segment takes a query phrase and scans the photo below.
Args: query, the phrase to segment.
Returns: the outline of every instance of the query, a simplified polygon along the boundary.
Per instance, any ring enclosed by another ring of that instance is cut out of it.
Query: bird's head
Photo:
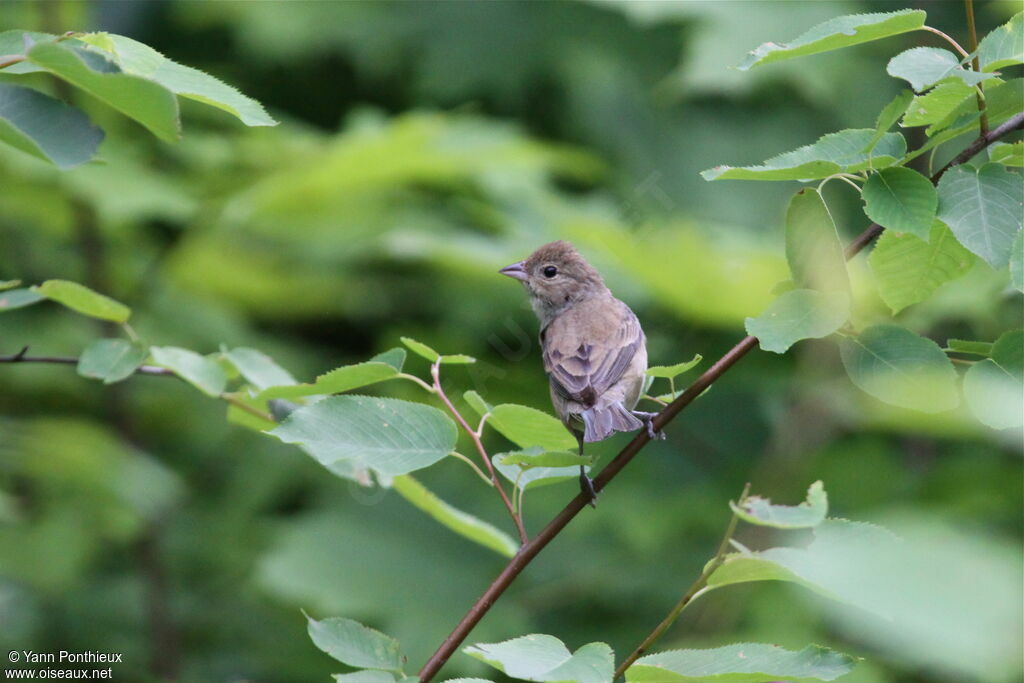
[[[579,253],[568,241],[556,241],[541,246],[526,259],[500,269],[500,273],[522,281],[531,297],[531,302],[539,317],[545,322],[576,302],[607,290],[600,275]]]

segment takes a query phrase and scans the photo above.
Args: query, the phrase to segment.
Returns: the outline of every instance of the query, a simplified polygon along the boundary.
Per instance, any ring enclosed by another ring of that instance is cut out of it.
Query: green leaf
[[[905,113],[914,96],[911,90],[905,89],[883,108],[876,120],[876,127],[875,132],[864,151],[871,152],[876,144],[889,129],[898,122]]]
[[[517,466],[524,470],[540,467],[554,468],[559,467],[575,467],[591,465],[592,461],[590,457],[564,451],[519,451],[504,454],[498,460],[502,465]]]
[[[470,364],[476,362],[476,358],[463,354],[451,354],[447,355],[441,355],[440,360],[441,364]]]
[[[437,361],[440,356],[440,354],[429,346],[409,337],[400,337],[401,342],[413,352],[433,363]]]
[[[681,682],[762,683],[768,680],[783,679],[790,683],[803,683],[813,681],[831,681],[850,672],[857,662],[855,658],[820,646],[810,645],[799,651],[789,651],[775,645],[756,643],[740,643],[712,649],[684,649],[661,652],[641,657],[625,671],[626,683],[672,683]]]
[[[480,643],[464,648],[463,652],[498,669],[510,677],[530,681],[554,682],[571,681],[578,683],[609,683],[612,679],[614,660],[611,648],[606,644],[597,642],[584,645],[574,653],[570,653],[563,642],[554,636],[542,634],[533,634],[498,643]]]
[[[532,448],[527,450],[496,454],[492,459],[495,469],[510,482],[523,491],[539,487],[571,481],[578,481],[579,473],[579,464],[574,464],[570,466],[548,467],[544,466],[524,467],[514,464],[506,464],[506,458],[514,462],[522,459],[527,460],[531,457],[540,457],[548,453],[540,448]],[[584,464],[584,472],[590,472],[590,467]]]
[[[960,101],[958,106],[946,116],[927,129],[926,134],[932,138],[919,148],[909,153],[903,161],[904,164],[944,143],[967,133],[975,132],[979,129],[976,99],[972,91]],[[990,128],[995,126],[1020,112],[1020,102],[1024,97],[1024,79],[1017,78],[1004,82],[996,82],[989,85],[985,90],[986,107]],[[943,84],[932,91],[933,93],[941,88],[945,88],[947,84]]]
[[[175,347],[151,347],[150,352],[156,365],[170,369],[177,375],[195,386],[208,395],[218,398],[225,388],[227,379],[224,371],[215,359],[206,357],[187,349]]]
[[[963,384],[965,398],[970,410],[980,422],[995,429],[1019,428],[1024,425],[1024,384],[992,359],[984,359],[971,366],[965,374]]]
[[[450,453],[455,448],[457,432],[454,423],[441,411],[430,406],[395,399],[347,395],[327,398],[294,411],[275,429],[269,433],[287,443],[302,443],[313,457],[326,466],[341,460],[349,460],[388,476],[397,476],[430,466]]]
[[[98,339],[89,344],[80,356],[77,366],[77,373],[84,377],[103,380],[105,384],[111,384],[122,380],[132,375],[139,366],[145,361],[149,354],[149,350],[141,344],[122,339]]]
[[[392,366],[397,372],[401,372],[407,355],[405,349],[397,347],[371,357],[370,362],[379,362],[386,363]]]
[[[0,312],[8,311],[20,308],[34,304],[47,298],[33,288],[22,288],[20,289],[10,289],[0,293]]]
[[[884,231],[867,260],[875,276],[881,297],[894,314],[913,304],[926,300],[943,284],[967,274],[977,259],[959,243],[948,228],[939,221],[934,221],[928,241],[923,240],[912,234]]]
[[[886,133],[877,140],[872,153],[865,151],[877,137],[873,129],[848,129],[826,135],[814,143],[769,159],[759,166],[738,167],[720,166],[701,172],[702,177],[708,181],[726,179],[753,180],[802,180],[821,179],[840,172],[855,172],[870,168],[883,168],[897,163],[906,153],[906,142],[902,135],[895,133]]]
[[[840,344],[841,357],[850,379],[858,388],[887,403],[930,413],[942,412],[956,407],[959,402],[956,386],[956,374],[950,362],[937,344],[902,327],[894,325],[878,325],[865,329],[859,336],[843,339]]]
[[[353,667],[391,671],[401,671],[402,666],[399,641],[376,630],[365,626],[353,620],[338,617],[316,620],[306,615],[308,635],[318,648],[338,661]]]
[[[45,42],[34,45],[27,53],[28,60],[92,95],[129,117],[137,121],[163,141],[175,142],[180,136],[179,108],[175,95],[164,87],[146,78],[123,73],[115,63],[97,52],[66,42]]]
[[[249,126],[275,126],[278,122],[268,115],[260,103],[210,75],[196,69],[174,62],[149,46],[121,35],[102,33],[82,35],[79,40],[97,47],[113,58],[125,73],[144,77],[161,85],[177,95],[198,101],[222,110],[234,116]]]
[[[1013,241],[1021,229],[1024,218],[1024,185],[1020,177],[998,164],[988,163],[978,169],[966,164],[952,168],[943,175],[938,186],[939,203],[937,216],[949,227],[964,246],[997,269],[1009,263]]]
[[[788,44],[768,42],[751,51],[746,58],[737,68],[743,71],[754,66],[829,51],[860,44],[919,29],[925,24],[926,12],[919,10],[901,10],[895,12],[852,15],[836,17],[815,26]]]
[[[863,189],[862,198],[865,203],[865,212],[870,219],[887,229],[914,234],[923,239],[927,240],[936,214],[938,196],[935,188],[929,180],[919,173],[911,169],[902,167],[895,167],[882,170],[870,176]]]
[[[805,289],[789,291],[779,297],[757,318],[746,318],[745,325],[747,333],[758,338],[761,349],[777,353],[784,353],[797,341],[810,338],[820,338],[833,333],[845,323],[849,316],[849,296],[843,292],[822,292]]]
[[[559,420],[537,409],[515,404],[501,404],[493,408],[488,423],[509,440],[524,449],[539,446],[545,450],[556,451],[570,450],[578,446],[576,440]]]
[[[985,357],[989,357],[992,351],[993,343],[967,340],[954,339],[947,340],[948,349],[955,352],[977,355]]]
[[[228,404],[226,419],[230,422],[259,432],[263,432],[277,426],[277,421],[273,419],[265,419],[239,407],[233,403]],[[274,417],[267,401],[258,400],[250,395],[248,384],[239,391],[230,395],[234,400],[254,409]]]
[[[1024,231],[1019,231],[1016,236],[1011,246],[1011,252],[1009,264],[1009,268],[1012,286],[1019,291],[1024,292]]]
[[[993,30],[980,42],[977,53],[982,71],[990,72],[1005,67],[1024,63],[1024,13],[1018,13],[1007,23]]]
[[[730,501],[730,507],[740,519],[755,525],[786,529],[807,528],[816,526],[825,520],[828,509],[828,498],[821,481],[815,481],[808,490],[806,501],[796,506],[774,505],[769,499],[756,496],[749,496],[737,504]]]
[[[35,43],[53,41],[59,37],[53,34],[32,31],[16,30],[0,31],[0,55],[21,56]],[[26,61],[22,61],[10,65],[2,69],[0,73],[9,74],[20,74],[41,72],[43,69]]]
[[[224,353],[224,357],[231,362],[242,376],[259,391],[272,387],[284,385],[296,385],[296,380],[288,371],[282,368],[268,356],[260,351],[244,347],[238,347]]]
[[[980,73],[963,67],[958,56],[946,49],[930,47],[916,47],[905,51],[892,58],[887,66],[887,71],[891,76],[908,81],[916,92],[921,92],[946,78],[957,78],[970,87],[996,76],[988,73]]]
[[[79,313],[92,317],[120,323],[126,322],[130,316],[131,309],[117,301],[104,295],[98,293],[81,284],[65,280],[48,280],[37,287],[32,287],[35,291],[49,299],[57,302]]]
[[[998,143],[991,145],[988,149],[990,161],[1013,167],[1024,167],[1024,140],[1012,143]]]
[[[962,104],[968,100],[974,101],[974,89],[958,80],[939,85],[926,94],[915,97],[907,108],[901,124],[905,127],[912,127],[939,123],[950,117]],[[930,129],[927,134],[931,135],[935,132]]]
[[[9,280],[5,281],[0,281],[0,292],[15,288],[21,284],[21,280]]]
[[[335,683],[396,683],[405,677],[396,676],[393,672],[377,670],[363,670],[347,674],[333,674],[332,677]]]
[[[466,538],[507,557],[512,557],[517,551],[519,546],[512,538],[492,525],[453,507],[439,498],[420,483],[409,475],[394,477],[391,487],[413,505],[456,533]]]
[[[492,406],[485,401],[480,395],[479,393],[473,390],[468,390],[463,395],[464,400],[482,417],[492,410]]]
[[[992,346],[991,358],[1010,374],[1020,381],[1024,381],[1024,330],[1012,330],[1002,334]]]
[[[796,193],[790,201],[786,216],[786,256],[795,287],[825,291],[849,291],[850,287],[846,263],[836,227],[830,213],[819,192],[812,188],[804,188]]]
[[[260,392],[259,398],[263,400],[272,399],[292,399],[316,395],[336,394],[394,378],[399,374],[393,365],[383,362],[369,361],[338,368],[317,377],[316,382],[269,387]]]
[[[672,379],[690,370],[698,365],[702,360],[701,354],[695,354],[692,360],[669,366],[651,366],[646,370],[646,374],[650,377]]]
[[[104,136],[103,131],[92,124],[84,113],[58,100],[31,89],[0,83],[0,140],[28,154],[52,163],[62,169],[68,169],[86,162],[92,158]]]

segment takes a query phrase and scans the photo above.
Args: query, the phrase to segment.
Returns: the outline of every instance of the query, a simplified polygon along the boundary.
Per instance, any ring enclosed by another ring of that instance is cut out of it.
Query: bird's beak
[[[514,263],[503,268],[498,271],[499,273],[521,281],[527,280],[528,276],[522,261],[520,262]]]

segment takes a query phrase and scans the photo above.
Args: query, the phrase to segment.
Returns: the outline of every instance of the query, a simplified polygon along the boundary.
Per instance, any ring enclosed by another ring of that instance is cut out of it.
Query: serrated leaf
[[[0,312],[13,310],[31,305],[47,299],[34,288],[22,288],[20,289],[10,289],[0,293]]]
[[[390,671],[401,671],[401,655],[398,641],[378,631],[353,620],[338,617],[315,620],[307,615],[307,628],[309,636],[315,645],[324,652],[340,662],[354,667]]]
[[[84,315],[120,323],[126,322],[130,316],[131,309],[110,297],[100,294],[81,284],[65,280],[48,280],[33,289],[44,296]]]
[[[56,99],[32,89],[0,83],[0,140],[26,153],[49,162],[65,170],[89,161],[95,154],[104,134],[102,130],[92,124],[83,112]]]
[[[485,401],[479,393],[473,390],[468,390],[463,395],[464,400],[482,417],[492,410],[492,406]]]
[[[1009,265],[1012,286],[1019,291],[1024,292],[1024,231],[1019,231],[1012,244]],[[0,297],[1,302],[3,297]]]
[[[369,361],[334,369],[317,377],[316,382],[269,387],[260,392],[258,397],[262,400],[275,399],[293,399],[317,395],[326,395],[340,393],[390,379],[395,377],[399,374],[393,365],[383,362]]]
[[[848,47],[919,29],[924,24],[926,13],[920,10],[901,10],[896,12],[849,15],[836,17],[815,26],[788,44],[765,43],[749,53],[747,57],[737,68],[743,71],[754,66]]]
[[[122,380],[132,375],[139,366],[145,361],[149,354],[149,350],[141,344],[122,339],[99,339],[89,344],[80,356],[77,366],[77,373],[84,377],[103,380],[105,384],[111,384]]]
[[[850,672],[856,663],[856,658],[820,646],[810,645],[798,651],[789,651],[775,645],[759,643],[740,643],[712,649],[682,649],[656,653],[642,657],[627,669],[625,673],[627,683],[683,683],[687,682],[760,683],[770,680],[783,679],[789,683],[804,683],[812,681],[831,681]]]
[[[901,122],[902,127],[911,127],[935,124],[948,118],[966,101],[974,97],[974,89],[960,81],[952,81],[939,85],[926,94],[917,96],[911,101]],[[929,130],[929,136],[935,131]]]
[[[260,103],[214,77],[199,70],[174,62],[149,46],[121,35],[102,33],[82,35],[79,40],[97,47],[109,54],[125,73],[144,77],[161,85],[177,95],[198,101],[222,110],[234,116],[249,126],[275,126],[278,122],[268,115]]]
[[[841,357],[850,379],[858,388],[887,403],[930,413],[942,412],[956,407],[960,403],[956,387],[956,374],[950,362],[937,344],[902,327],[894,325],[877,325],[866,329],[858,336],[843,339],[840,344]]]
[[[401,372],[407,355],[404,348],[396,347],[371,357],[370,362],[379,362],[386,363],[392,366],[397,372]]]
[[[457,434],[454,423],[441,411],[430,406],[395,399],[347,395],[330,397],[295,410],[276,428],[268,433],[287,443],[301,443],[312,456],[327,467],[337,461],[349,460],[388,476],[397,476],[430,466],[450,453],[455,447]]]
[[[285,385],[296,385],[296,380],[288,371],[282,368],[272,359],[261,351],[244,347],[238,347],[224,353],[225,357],[258,392],[271,387]]]
[[[223,370],[216,360],[206,357],[187,349],[175,347],[150,347],[150,353],[156,365],[170,369],[177,375],[195,386],[208,395],[218,398],[225,389],[227,378]]]
[[[504,459],[510,457],[514,460],[521,456],[541,456],[546,452],[540,448],[533,448],[529,450],[495,454],[492,459],[495,469],[512,484],[524,491],[539,487],[571,481],[578,481],[580,471],[578,463],[570,466],[552,467],[539,466],[526,468],[513,464],[505,464]],[[584,472],[590,472],[590,465],[584,465]]]
[[[689,361],[684,362],[669,366],[651,366],[646,370],[646,374],[650,377],[672,379],[696,367],[703,359],[700,354],[695,354],[693,358]]]
[[[926,300],[943,284],[967,274],[977,258],[963,247],[944,224],[935,220],[927,242],[912,234],[886,231],[880,237],[867,260],[875,276],[881,297],[894,314],[913,304]]]
[[[914,97],[913,91],[906,88],[883,108],[876,120],[876,127],[875,132],[864,151],[870,153],[881,138],[892,126],[896,124],[905,113],[907,109]]]
[[[798,341],[811,338],[820,338],[833,333],[845,323],[849,316],[849,296],[844,292],[822,292],[805,289],[789,291],[779,297],[757,318],[746,318],[745,325],[747,333],[758,338],[761,349],[777,353],[784,353]]]
[[[831,215],[820,194],[814,188],[804,188],[794,195],[787,207],[785,244],[787,261],[793,278],[794,287],[787,291],[799,288],[827,291],[849,291],[850,287],[846,263],[836,227]]]
[[[1009,143],[998,143],[991,145],[988,149],[990,161],[1013,167],[1024,167],[1024,141]]]
[[[542,634],[531,634],[499,643],[480,643],[464,648],[463,652],[498,669],[511,677],[524,680],[546,682],[574,681],[578,683],[609,683],[612,679],[614,660],[611,648],[605,643],[588,643],[571,654],[563,642],[553,636]]]
[[[553,452],[536,450],[538,451],[520,451],[503,454],[499,461],[502,465],[515,466],[525,470],[541,467],[553,468],[558,467],[577,467],[590,465],[592,461],[590,457],[564,451],[557,451]]]
[[[982,70],[989,72],[1005,67],[1024,63],[1024,13],[1018,13],[1008,22],[990,32],[978,45],[978,58]]]
[[[772,504],[770,499],[754,496],[749,496],[737,504],[730,501],[730,507],[740,519],[752,524],[783,529],[807,528],[816,526],[825,520],[828,510],[828,500],[822,481],[815,481],[808,490],[806,500],[796,506],[791,506]]]
[[[980,73],[963,67],[958,56],[946,49],[931,47],[915,47],[907,50],[893,57],[887,65],[887,74],[908,81],[915,91],[920,92],[946,78],[957,78],[970,87],[996,76],[989,73]]]
[[[521,448],[541,447],[545,450],[556,451],[570,450],[578,446],[576,440],[559,420],[544,412],[525,406],[513,404],[502,404],[492,408],[488,424]]]
[[[440,354],[429,346],[409,337],[400,337],[401,342],[413,352],[433,363],[437,361],[440,356]]]
[[[993,343],[987,342],[954,339],[950,339],[946,341],[948,349],[955,352],[977,355],[987,357],[991,354]]]
[[[948,226],[964,246],[996,268],[1006,266],[1010,259],[1012,245],[1024,222],[1024,186],[1019,175],[1010,172],[999,164],[988,163],[978,169],[966,164],[952,168],[943,175],[938,186],[938,218]]]
[[[27,53],[27,60],[94,96],[144,126],[160,139],[170,142],[176,141],[180,135],[179,107],[175,95],[163,86],[146,78],[124,73],[114,62],[95,51],[68,42],[44,42],[34,45]]]
[[[927,240],[936,214],[938,196],[935,188],[929,180],[919,173],[911,169],[902,167],[894,167],[882,170],[870,176],[863,188],[862,197],[865,204],[865,212],[871,220],[888,229],[900,232],[908,232]]]
[[[391,487],[413,505],[456,533],[466,538],[507,557],[512,557],[520,547],[510,536],[488,523],[453,507],[439,498],[419,482],[409,475],[394,477]]]
[[[870,168],[882,168],[893,165],[902,158],[906,151],[906,142],[902,135],[895,133],[886,133],[879,138],[871,153],[865,151],[876,137],[874,129],[848,129],[826,135],[814,143],[769,159],[759,166],[738,167],[720,166],[701,172],[702,177],[708,181],[726,179],[753,180],[802,180],[821,179],[840,172],[856,172]]]

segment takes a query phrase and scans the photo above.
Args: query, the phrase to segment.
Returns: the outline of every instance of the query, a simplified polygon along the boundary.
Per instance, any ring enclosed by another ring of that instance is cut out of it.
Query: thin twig
[[[491,607],[524,569],[588,504],[589,498],[581,493],[575,497],[533,538],[523,546],[471,607],[419,672],[420,683],[429,683]],[[727,352],[652,420],[654,429],[660,431],[705,390],[715,382],[758,343],[755,337],[748,335]],[[623,469],[650,440],[645,429],[638,433],[594,479],[594,490],[600,492]],[[984,147],[1024,124],[1024,113],[1020,113],[973,143],[932,177],[933,184],[949,168],[971,158]],[[847,260],[854,257],[885,229],[873,223],[848,245],[845,253]]]
[[[683,611],[706,586],[707,581],[715,570],[723,563],[738,522],[738,517],[734,511],[725,533],[714,557],[705,566],[702,572],[666,616],[630,655],[626,657],[613,674],[613,681],[623,676],[625,671],[657,641],[677,619]],[[748,494],[750,486],[748,481],[741,494],[738,504],[742,505]]]
[[[947,34],[935,28],[926,25],[921,27],[921,30],[929,31],[941,37],[953,46],[960,54],[964,58],[968,58],[970,55],[960,44]]]
[[[517,513],[511,501],[505,492],[487,452],[482,443],[481,435],[472,429],[444,392],[440,382],[440,361],[435,361],[431,367],[431,373],[433,380],[433,390],[440,398],[449,411],[464,430],[469,435],[489,472],[492,484],[496,489],[515,524],[521,543],[525,546],[529,541],[522,519]]]
[[[239,397],[229,393],[221,393],[220,398],[232,405],[256,417],[269,422],[276,422],[273,416],[245,403]]]
[[[22,350],[15,354],[4,356],[0,356],[0,363],[38,363],[65,364],[78,365],[79,359],[74,357],[30,356],[25,355],[27,351],[28,347],[24,347]],[[176,376],[174,372],[166,368],[144,365],[135,369],[135,374],[163,376]]]
[[[973,0],[965,0],[965,8],[970,45],[971,51],[974,55],[972,62],[973,70],[977,72],[981,72],[979,55],[977,53],[978,49],[978,45],[973,4]],[[978,83],[976,87],[976,95],[978,108],[980,115],[979,123],[980,133],[983,136],[989,132],[986,105],[986,101],[984,96],[982,83]]]

